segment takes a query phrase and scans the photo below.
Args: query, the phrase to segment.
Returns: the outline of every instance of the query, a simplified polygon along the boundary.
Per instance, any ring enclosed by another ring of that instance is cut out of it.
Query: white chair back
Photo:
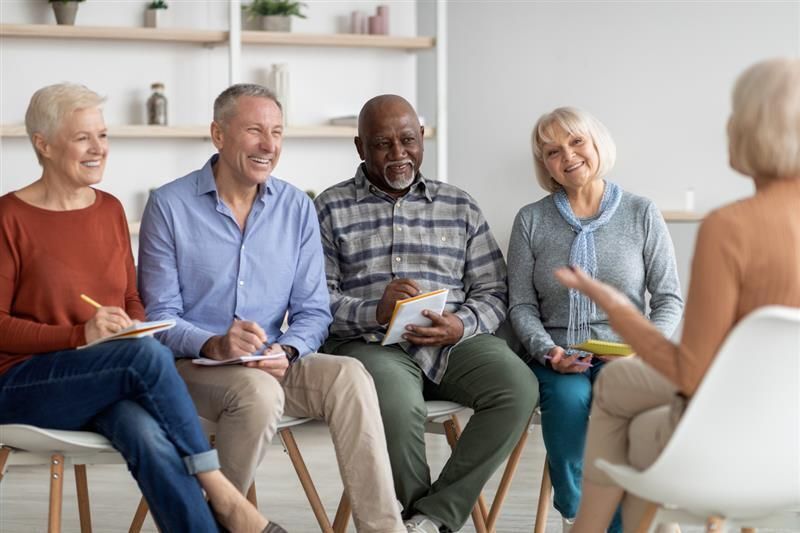
[[[652,466],[643,472],[599,460],[598,465],[627,490],[648,500],[675,506],[704,516],[715,515],[733,519],[762,517],[788,509],[800,507],[800,309],[777,306],[770,306],[756,310],[740,322],[728,336],[664,450]]]

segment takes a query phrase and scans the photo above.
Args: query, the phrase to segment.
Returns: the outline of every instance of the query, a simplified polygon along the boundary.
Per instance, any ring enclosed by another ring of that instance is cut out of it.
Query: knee
[[[171,371],[175,368],[174,356],[170,349],[151,337],[147,337],[125,342],[131,342],[131,364],[143,368],[150,370],[161,371],[167,370]]]
[[[226,394],[225,410],[239,418],[247,427],[265,429],[276,424],[283,414],[285,396],[281,384],[272,376],[259,370],[253,369],[252,371],[243,373],[242,377],[231,385]]]
[[[132,468],[152,457],[170,454],[174,449],[163,428],[142,406],[135,402],[127,400],[122,400],[112,405],[94,420],[94,424],[98,431],[108,438],[121,453]]]
[[[605,365],[595,380],[593,388],[593,402],[597,405],[603,405],[609,398],[611,393],[615,390],[620,390],[619,384],[629,372],[628,368],[630,364],[635,362],[634,360],[622,359]]]
[[[375,385],[373,379],[362,363],[355,358],[338,356],[334,359],[336,368],[336,378],[333,382],[332,389],[341,391],[345,390],[350,391],[358,395],[367,394],[375,395]]]
[[[550,381],[542,392],[543,402],[543,409],[552,412],[557,412],[559,416],[588,418],[592,399],[592,386],[589,380],[583,375],[568,375],[564,374]]]
[[[512,353],[508,358],[508,367],[502,375],[498,375],[497,396],[495,400],[495,405],[501,405],[523,423],[527,422],[539,401],[539,384],[533,372]]]

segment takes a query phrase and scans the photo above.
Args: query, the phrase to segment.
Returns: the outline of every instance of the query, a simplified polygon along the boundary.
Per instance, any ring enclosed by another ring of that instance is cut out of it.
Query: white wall
[[[529,140],[532,126],[541,114],[561,105],[575,105],[592,112],[610,128],[618,147],[617,165],[610,176],[627,190],[653,198],[661,209],[683,209],[685,189],[695,188],[697,209],[702,212],[752,193],[752,183],[728,169],[725,133],[730,91],[736,76],[748,65],[760,59],[780,55],[800,56],[800,2],[546,2],[497,0],[488,9],[485,1],[448,2],[449,52],[449,181],[462,187],[478,198],[501,245],[505,249],[514,216],[520,207],[545,195],[534,180]],[[685,272],[692,243],[678,242],[677,234],[693,237],[693,230],[673,232]]]
[[[144,104],[152,81],[165,82],[170,125],[209,124],[213,98],[228,85],[227,45],[210,48],[188,44],[3,38],[0,48],[0,124],[21,123],[31,94],[44,85],[64,81],[80,82],[108,97],[105,114],[107,124],[143,124],[145,120]],[[377,93],[394,92],[416,101],[416,54],[401,51],[364,49],[243,45],[242,81],[263,82],[272,63],[289,63],[291,96],[288,112],[290,126],[323,124],[331,116],[357,114],[362,104]],[[208,140],[183,140],[113,139],[103,187],[123,200],[129,219],[139,219],[148,190],[201,166],[214,150]],[[359,160],[351,139],[314,140],[291,138],[284,140],[284,150],[276,174],[302,188],[321,189],[352,176]],[[333,33],[344,29],[353,9],[374,13],[377,4],[390,5],[390,34],[401,36],[416,36],[416,3],[402,0],[306,0],[308,19],[293,19],[294,32]],[[38,178],[40,171],[27,139],[3,139],[0,148],[0,194],[16,189]],[[228,29],[228,2],[221,0],[169,0],[169,26],[205,29]],[[145,0],[93,0],[80,4],[77,25],[118,26],[141,26]],[[0,0],[0,23],[55,23],[52,11],[46,1]]]

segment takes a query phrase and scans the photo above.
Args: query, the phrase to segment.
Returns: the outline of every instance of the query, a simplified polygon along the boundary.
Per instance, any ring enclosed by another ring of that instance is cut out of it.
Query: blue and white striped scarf
[[[595,245],[594,231],[606,224],[615,213],[620,203],[622,195],[622,189],[616,184],[606,180],[604,193],[600,205],[597,217],[586,223],[582,223],[574,214],[565,191],[561,188],[552,195],[556,207],[563,218],[576,233],[570,251],[569,264],[578,266],[594,279],[597,271],[597,259]],[[590,322],[596,314],[596,306],[590,299],[575,289],[569,289],[570,308],[567,341],[568,346],[582,343],[590,338]]]

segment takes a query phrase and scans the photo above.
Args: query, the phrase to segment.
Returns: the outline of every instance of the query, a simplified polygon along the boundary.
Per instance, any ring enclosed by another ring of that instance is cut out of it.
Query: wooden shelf
[[[344,34],[309,34],[286,32],[242,31],[242,43],[247,44],[306,46],[322,47],[326,46],[364,48],[381,48],[415,50],[432,49],[435,45],[435,39],[431,37],[403,37],[384,35]]]
[[[110,125],[108,128],[110,137],[138,139],[210,139],[209,125],[187,126],[161,126],[139,125]],[[338,138],[351,139],[358,133],[355,127],[320,125],[318,126],[295,126],[286,128],[285,138],[332,139]],[[0,138],[28,138],[24,125],[18,124],[0,125]],[[435,134],[434,128],[426,128],[425,138],[433,138]]]
[[[22,24],[0,24],[0,37],[95,40],[141,41],[190,43],[212,45],[227,43],[229,32],[220,30],[176,29],[129,27],[79,26],[72,26],[49,24],[28,25]],[[431,37],[403,37],[383,35],[343,34],[308,34],[285,32],[242,31],[242,42],[246,44],[304,46],[323,47],[327,46],[361,48],[375,48],[417,50],[430,49],[435,46],[435,39]]]
[[[0,37],[39,38],[62,39],[139,41],[193,43],[198,44],[221,44],[227,42],[229,32],[216,30],[178,29],[164,29],[133,27],[72,26],[51,24],[35,25],[9,24],[0,24]]]
[[[696,212],[682,211],[673,210],[671,211],[667,210],[661,212],[667,222],[699,222],[703,220],[704,214]]]

